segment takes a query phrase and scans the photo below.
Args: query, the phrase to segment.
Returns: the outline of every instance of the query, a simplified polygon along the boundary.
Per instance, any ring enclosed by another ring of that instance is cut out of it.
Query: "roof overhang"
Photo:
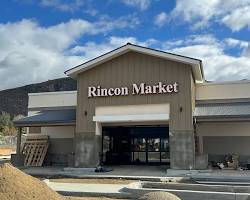
[[[153,49],[135,45],[129,43],[116,49],[86,62],[73,68],[66,71],[65,72],[66,75],[71,77],[72,78],[76,78],[78,74],[88,70],[94,67],[110,60],[126,53],[132,51],[144,54],[161,58],[178,62],[186,64],[191,65],[192,69],[193,76],[196,82],[204,82],[204,75],[203,71],[202,62],[201,60],[188,57],[171,53],[166,52]]]
[[[237,121],[249,121],[250,117],[250,103],[248,102],[226,102],[222,103],[205,103],[197,104],[195,108],[194,116],[197,122],[198,121],[228,121],[232,120]]]
[[[214,117],[195,117],[196,123],[199,122],[247,122],[245,121],[249,122],[250,120],[250,116],[232,116],[228,117],[222,116],[218,116]]]
[[[31,116],[28,116],[18,120],[14,121],[14,125],[17,127],[21,127],[46,126],[64,126],[75,125],[76,118],[75,113],[76,113],[75,109],[69,109],[67,110],[49,110],[41,111]]]

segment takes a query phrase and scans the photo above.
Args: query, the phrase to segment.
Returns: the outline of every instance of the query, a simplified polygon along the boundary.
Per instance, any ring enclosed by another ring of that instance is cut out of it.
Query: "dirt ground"
[[[3,164],[0,168],[0,199],[3,200],[43,200],[47,199],[52,200],[116,200],[116,199],[100,197],[101,198],[85,197],[66,197],[62,196],[50,188],[42,181],[38,179],[26,174],[18,169],[14,167],[10,164]]]
[[[66,200],[119,200],[117,199],[112,199],[114,198],[110,199],[112,198],[98,197],[66,197]],[[125,199],[118,199],[121,200],[127,200]]]
[[[11,153],[15,153],[15,151],[16,151],[14,147],[0,147],[0,156],[7,156],[13,154]]]
[[[51,200],[64,200],[64,197],[60,195],[47,186],[45,183],[39,180],[24,173],[18,169],[9,164],[5,164],[0,167],[0,199],[3,200],[35,200],[33,199],[40,200],[48,199]]]
[[[136,181],[134,180],[117,179],[78,179],[66,178],[62,178],[60,179],[50,179],[51,182],[68,183],[82,183],[99,184],[128,184]]]

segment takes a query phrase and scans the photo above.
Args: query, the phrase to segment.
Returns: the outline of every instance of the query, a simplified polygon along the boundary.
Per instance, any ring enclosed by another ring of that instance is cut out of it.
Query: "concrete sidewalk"
[[[168,177],[188,177],[193,180],[196,181],[202,181],[221,182],[245,182],[250,184],[250,171],[230,170],[176,170],[168,169],[166,175]]]
[[[166,177],[166,167],[158,166],[109,166],[108,168],[113,170],[114,171],[106,172],[102,172],[98,173],[94,172],[94,168],[74,168],[52,167],[32,167],[22,168],[21,170],[28,174],[33,175],[31,176],[46,177],[57,177],[80,178],[120,178],[136,180],[142,180],[159,181],[163,178]]]
[[[228,182],[250,182],[250,171],[228,170],[178,170],[166,169],[166,167],[160,166],[110,166],[107,168],[112,168],[114,171],[98,173],[94,172],[94,168],[74,168],[52,167],[33,167],[21,168],[24,172],[33,176],[40,177],[51,177],[58,178],[56,177],[75,178],[121,178],[134,180],[155,181],[163,181],[169,178],[180,177],[189,178],[195,181]]]
[[[122,191],[123,188],[127,186],[128,185],[120,184],[93,184],[73,183],[64,183],[52,182],[47,179],[43,181],[52,189],[63,195],[68,196],[89,196],[93,197],[100,196],[120,198],[130,198],[131,196],[130,194],[123,192]]]
[[[169,192],[175,194],[183,200],[201,200],[199,199],[208,200],[222,200],[220,199],[229,200],[249,200],[248,198],[250,194],[245,192],[244,188],[237,189],[240,193],[229,190],[232,188],[229,186],[213,186],[212,190],[209,189],[207,188],[212,186],[200,185],[195,185],[195,188],[185,185],[185,184],[179,188],[174,187],[166,188],[158,187],[160,188],[150,187],[143,187],[144,183],[142,182],[137,182],[126,185],[120,184],[92,184],[70,183],[64,183],[50,182],[49,180],[45,180],[46,184],[52,189],[63,195],[67,196],[102,197],[118,198],[131,199],[136,199],[145,194],[149,192],[153,192],[160,191]],[[219,189],[213,190],[214,187],[222,187],[223,190]]]
[[[223,182],[235,182],[248,183],[250,186],[250,171],[229,170],[228,170],[214,170],[210,172],[202,172],[195,174],[191,174],[191,178],[197,181],[204,181]]]

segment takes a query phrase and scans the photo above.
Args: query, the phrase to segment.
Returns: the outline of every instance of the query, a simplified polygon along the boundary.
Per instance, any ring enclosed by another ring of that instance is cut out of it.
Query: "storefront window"
[[[146,142],[145,138],[134,138],[134,149],[133,147],[134,151],[145,151],[146,149]]]
[[[109,150],[112,149],[112,145],[111,138],[108,136],[104,136],[103,139],[103,156],[102,154],[103,158],[102,159],[104,163],[106,160],[106,156],[107,152],[111,151]]]
[[[149,138],[148,141],[148,151],[160,151],[160,138]]]
[[[161,142],[161,151],[169,151],[169,140],[167,139],[163,139],[162,137]]]
[[[170,157],[169,152],[161,152],[161,162],[169,162],[170,161]]]
[[[134,162],[138,164],[143,163],[147,162],[146,161],[146,152],[134,152],[134,159],[133,157]]]
[[[156,163],[160,162],[160,152],[148,152],[148,162],[152,163]]]

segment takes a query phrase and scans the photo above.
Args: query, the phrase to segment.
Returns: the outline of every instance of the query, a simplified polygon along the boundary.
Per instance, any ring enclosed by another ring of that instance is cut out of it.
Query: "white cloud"
[[[70,2],[66,2],[62,0],[41,0],[41,5],[48,7],[52,7],[59,10],[66,12],[74,12],[74,11],[79,9],[84,5],[85,5],[86,0],[85,1],[83,0],[71,0]]]
[[[77,46],[72,49],[71,48],[71,53],[74,54],[80,54],[84,55],[87,59],[92,59],[116,48],[126,44],[126,43],[130,43],[139,45],[147,47],[158,43],[159,42],[153,39],[149,39],[145,41],[139,41],[134,37],[117,37],[113,36],[108,39],[109,40],[102,42],[104,43],[88,42],[82,46]]]
[[[238,31],[245,27],[250,27],[250,4],[249,6],[240,8],[234,10],[229,14],[224,17],[223,16],[222,22],[224,23],[234,31]]]
[[[171,43],[172,46],[169,46],[169,42],[166,42],[164,49],[179,54],[196,58],[201,59],[203,63],[205,74],[205,78],[208,80],[215,80],[219,81],[226,80],[233,80],[250,79],[250,68],[249,70],[250,62],[250,54],[249,56],[244,53],[248,47],[246,41],[242,41],[231,38],[225,39],[224,41],[220,41],[215,38],[211,35],[195,35],[197,36],[192,36],[185,39],[180,42],[177,40]],[[226,52],[227,49],[233,47],[241,47],[241,54],[238,56],[234,56],[227,53]]]
[[[155,18],[155,21],[154,22],[157,26],[161,27],[165,25],[167,23],[168,19],[168,17],[166,13],[164,12],[159,13]]]
[[[225,40],[226,44],[230,47],[237,47],[245,49],[248,48],[249,44],[247,41],[240,40],[232,38],[226,38]]]
[[[144,41],[141,41],[134,37],[110,37],[108,40],[101,43],[89,42],[81,46],[77,46],[72,49],[72,53],[77,54],[81,54],[85,57],[89,59],[93,58],[101,54],[114,49],[129,42],[135,44],[148,47],[157,46],[157,48],[165,51],[172,52],[182,55],[202,59],[205,73],[205,78],[208,80],[214,80],[218,81],[227,80],[233,80],[250,79],[250,56],[245,53],[248,47],[248,42],[230,38],[221,41],[217,39],[212,35],[192,35],[188,37],[180,40],[166,41],[166,42],[153,39],[149,39]],[[237,48],[239,51],[239,56],[230,55],[227,51],[230,48]]]
[[[102,19],[96,22],[92,23],[85,20],[71,20],[67,22],[48,27],[41,27],[36,21],[27,19],[14,23],[0,24],[0,44],[1,48],[0,53],[0,81],[1,79],[0,90],[4,89],[46,80],[64,76],[63,72],[67,69],[88,60],[87,54],[82,56],[71,53],[71,49],[78,45],[78,39],[87,34],[105,34],[112,30],[131,26],[131,20],[127,21],[124,17],[116,20],[110,19]]]
[[[226,0],[228,1],[220,0],[177,0],[176,5],[171,14],[173,18],[177,17],[184,21],[184,22],[188,22],[192,24],[193,29],[209,26],[210,21],[213,20],[223,23],[227,26],[234,31],[238,31],[245,27],[249,26],[249,17],[250,19],[249,12],[250,0]]]
[[[210,44],[215,43],[218,41],[213,37],[215,36],[209,35],[192,35],[188,37],[183,39],[175,40],[165,41],[167,42],[162,43],[162,47],[165,49],[172,49],[178,47],[189,46],[199,44]]]
[[[120,17],[116,19],[114,19],[108,16],[104,15],[100,17],[99,21],[95,23],[102,31],[110,30],[118,28],[126,28],[124,27],[132,28],[136,27],[139,23],[140,25],[140,20],[138,18],[135,14],[130,14],[132,15],[124,16]]]
[[[136,7],[143,11],[144,10],[146,10],[150,5],[150,0],[122,0],[126,5]]]
[[[205,20],[207,20],[213,16],[214,12],[220,1],[218,0],[205,0],[201,1],[197,0],[177,0],[176,2],[176,6],[173,11],[173,12],[175,15],[183,17],[184,20],[189,21],[190,21],[197,18],[201,18]]]
[[[98,10],[96,9],[91,8],[87,9],[84,11],[85,13],[90,15],[91,16],[96,16],[98,14]]]
[[[88,34],[105,34],[109,31],[116,29],[127,27],[134,27],[138,22],[136,19],[133,26],[125,16],[115,20],[105,17],[96,22],[92,23],[85,20],[72,20],[52,26],[46,27],[40,26],[35,20],[24,20],[14,23],[0,24],[0,81],[1,79],[0,89],[4,89],[46,80],[64,76],[63,72],[68,69],[87,60],[125,44],[128,42],[144,46],[153,47],[184,55],[202,59],[204,64],[205,75],[208,80],[223,80],[250,79],[250,47],[249,42],[233,38],[227,38],[223,40],[218,40],[212,35],[193,35],[183,39],[168,41],[159,41],[152,38],[142,41],[134,37],[118,37],[114,36],[107,39],[100,43],[95,42],[79,43],[78,39],[83,37]],[[236,49],[239,53],[235,56],[228,53],[228,49]]]

